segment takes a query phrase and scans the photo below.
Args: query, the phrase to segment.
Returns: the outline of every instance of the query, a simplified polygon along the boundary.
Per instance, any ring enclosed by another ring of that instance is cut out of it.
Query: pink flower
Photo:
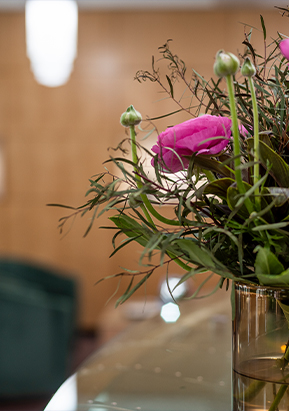
[[[241,124],[240,126],[239,124],[239,130],[240,136],[245,137],[243,138],[248,138],[250,134],[249,133],[245,127]]]
[[[285,39],[283,40],[279,43],[279,47],[282,54],[288,61],[289,59],[289,39]]]
[[[227,145],[231,136],[231,120],[225,117],[221,117],[210,115],[203,115],[203,116],[191,119],[175,126],[167,129],[159,135],[157,144],[152,147],[152,151],[159,156],[159,162],[164,169],[171,172],[176,172],[188,167],[190,158],[193,153],[209,155],[215,155],[221,152]],[[151,163],[154,165],[154,158]],[[221,137],[216,139],[215,137]]]

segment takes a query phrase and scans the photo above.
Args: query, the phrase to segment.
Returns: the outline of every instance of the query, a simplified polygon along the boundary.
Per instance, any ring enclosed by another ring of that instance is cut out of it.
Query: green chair
[[[75,279],[64,276],[59,273],[31,263],[9,258],[0,258],[0,398],[47,395],[54,392],[65,379],[69,370],[69,365],[75,332],[76,319],[77,285]]]

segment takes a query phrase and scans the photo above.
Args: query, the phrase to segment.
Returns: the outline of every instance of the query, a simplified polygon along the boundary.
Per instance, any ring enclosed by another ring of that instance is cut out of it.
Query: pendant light
[[[68,80],[73,69],[74,60],[77,53],[78,10],[76,0],[27,0],[25,6],[26,41],[27,49],[27,55],[31,63],[31,69],[37,82],[48,87],[56,87],[65,84]]]

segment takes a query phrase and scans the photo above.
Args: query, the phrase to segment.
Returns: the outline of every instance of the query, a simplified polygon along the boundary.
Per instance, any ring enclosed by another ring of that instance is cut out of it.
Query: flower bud
[[[121,115],[120,119],[120,123],[125,127],[128,127],[136,125],[138,125],[142,120],[141,114],[137,111],[136,111],[132,105]]]
[[[245,77],[251,77],[255,76],[256,72],[256,68],[255,67],[251,61],[249,57],[246,57],[242,66],[241,71],[242,75]]]
[[[227,53],[222,50],[220,50],[217,54],[214,66],[214,70],[215,74],[219,77],[224,77],[228,75],[234,75],[238,71],[240,63],[239,60],[236,56],[231,53]]]

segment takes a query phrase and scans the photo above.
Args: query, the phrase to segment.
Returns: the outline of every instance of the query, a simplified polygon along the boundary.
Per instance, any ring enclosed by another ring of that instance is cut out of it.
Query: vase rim
[[[263,285],[251,283],[247,283],[240,281],[236,282],[235,283],[235,287],[236,291],[239,290],[264,293],[271,294],[280,294],[278,293],[285,294],[289,295],[289,287],[279,286],[273,286]]]

